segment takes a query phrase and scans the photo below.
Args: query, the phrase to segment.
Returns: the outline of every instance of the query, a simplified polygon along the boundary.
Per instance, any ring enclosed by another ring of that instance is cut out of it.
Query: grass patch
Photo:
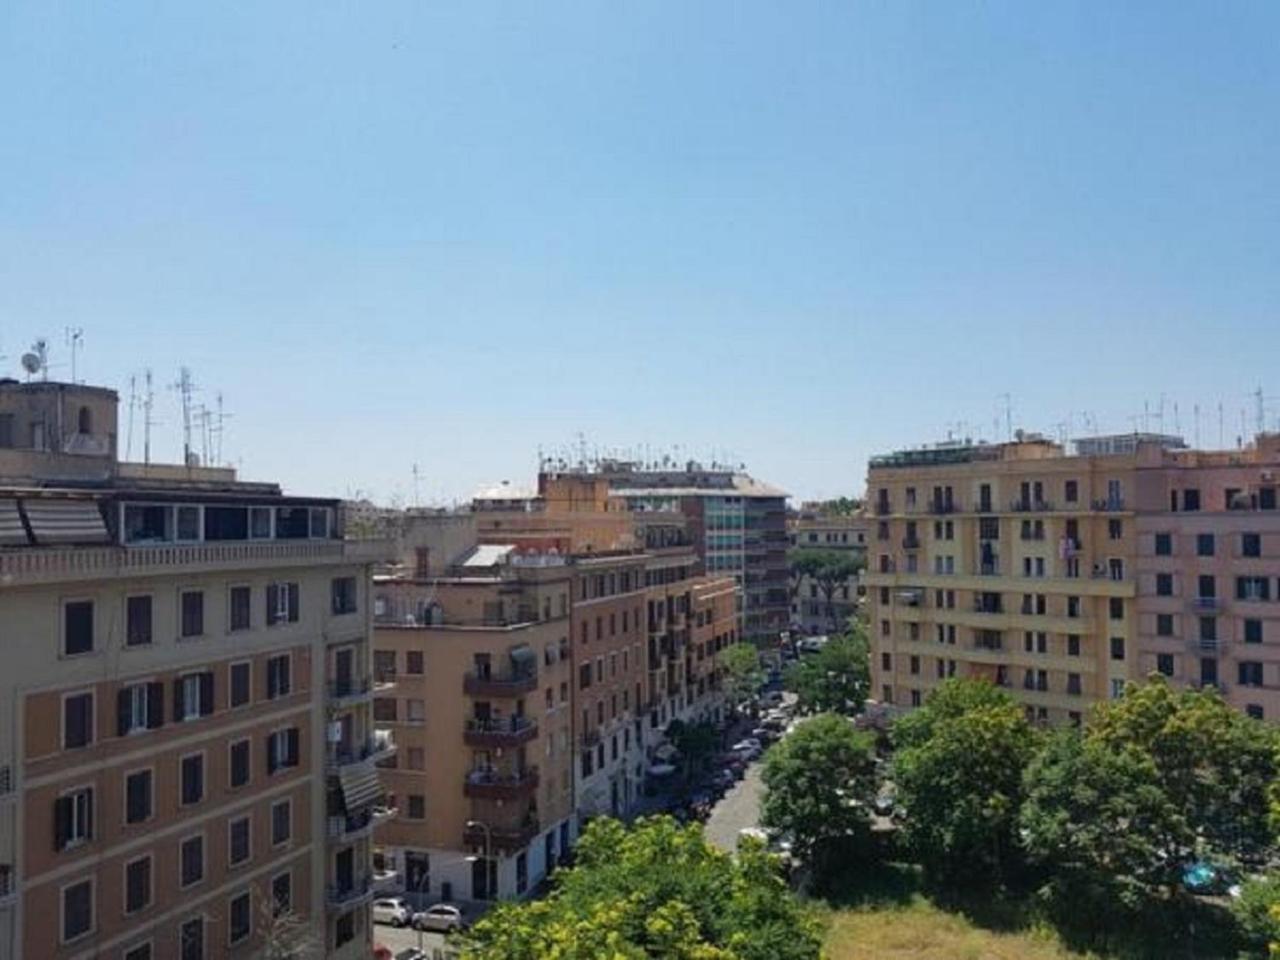
[[[1081,960],[1092,955],[1073,952],[1061,946],[1052,932],[1033,930],[1015,934],[981,929],[963,916],[945,912],[922,898],[904,905],[862,907],[833,911],[825,944],[826,956],[831,960]]]

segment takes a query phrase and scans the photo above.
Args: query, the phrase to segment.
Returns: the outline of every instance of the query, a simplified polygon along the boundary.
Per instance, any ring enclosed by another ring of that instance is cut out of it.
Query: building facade
[[[231,470],[120,463],[115,456],[115,393],[83,385],[0,383],[0,629],[7,665],[0,687],[0,956],[19,958],[210,958],[254,955],[285,914],[302,919],[307,936],[335,957],[364,957],[371,949],[367,905],[374,890],[368,843],[381,794],[372,762],[393,747],[372,728],[369,571],[379,549],[343,539],[343,517],[337,501],[286,496],[275,485],[240,482]]]
[[[1236,708],[1267,720],[1280,716],[1280,435],[1263,435],[1236,451],[1189,451],[1178,437],[1092,438],[1083,448],[1100,452],[1069,457],[1059,445],[1031,436],[1003,445],[948,445],[873,458],[867,478],[873,526],[867,581],[876,693],[884,700],[905,707],[916,706],[941,679],[955,675],[984,677],[1008,689],[1038,720],[1079,722],[1090,703],[1119,696],[1126,684],[1159,672],[1181,686],[1214,686]]]
[[[798,634],[815,635],[841,631],[856,614],[862,590],[859,573],[853,573],[838,582],[827,583],[796,569],[794,563],[791,572],[791,631]],[[788,535],[793,557],[805,551],[834,554],[848,560],[857,567],[865,566],[869,523],[864,513],[833,514],[824,510],[821,504],[807,504],[787,518]]]

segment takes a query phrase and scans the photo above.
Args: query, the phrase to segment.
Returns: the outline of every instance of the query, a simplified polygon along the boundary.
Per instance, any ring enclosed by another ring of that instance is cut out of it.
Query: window
[[[920,672],[920,659],[918,656],[912,655],[909,662],[909,672],[913,675],[918,675]]]
[[[1158,573],[1156,576],[1156,594],[1159,596],[1173,596],[1173,576],[1169,573]]]
[[[182,591],[180,598],[181,622],[181,637],[186,638],[196,637],[204,634],[204,596],[202,591]]]
[[[1216,598],[1216,580],[1214,576],[1210,575],[1200,575],[1198,578],[1198,591],[1197,595],[1199,598],[1208,599]]]
[[[1236,578],[1236,598],[1240,600],[1253,601],[1265,601],[1270,599],[1270,578],[1265,576],[1246,576]]]
[[[249,860],[251,852],[251,819],[246,815],[228,822],[228,861],[230,866],[236,866]]]
[[[1156,619],[1156,632],[1158,636],[1165,637],[1170,637],[1174,636],[1174,619],[1172,614],[1157,614]]]
[[[389,723],[397,721],[397,700],[393,697],[375,697],[373,706],[374,718],[376,721]]]
[[[175,701],[175,720],[187,721],[210,715],[213,711],[214,677],[211,670],[184,675],[175,681],[174,691]]]
[[[129,825],[143,823],[151,818],[153,809],[153,774],[150,768],[133,772],[127,775],[125,781],[125,823]]]
[[[1120,519],[1108,519],[1108,536],[1110,540],[1119,540],[1123,538],[1123,523]]]
[[[149,942],[128,949],[123,955],[123,960],[153,960],[152,947]]]
[[[1064,486],[1064,500],[1069,503],[1074,503],[1078,502],[1078,482],[1075,480],[1066,480]]]
[[[424,673],[424,653],[420,650],[411,650],[406,652],[405,656],[406,660],[406,673],[413,675],[420,675]]]
[[[1241,539],[1241,556],[1255,558],[1261,557],[1261,536],[1257,533],[1243,533]]]
[[[285,800],[273,804],[271,808],[271,842],[274,847],[288,842],[291,838],[291,801]]]
[[[1200,494],[1199,489],[1189,488],[1183,490],[1183,510],[1189,512],[1194,512],[1200,510]]]
[[[229,708],[235,708],[246,705],[251,701],[251,663],[247,661],[239,661],[231,664],[229,668]]]
[[[406,706],[406,721],[410,723],[420,724],[425,721],[425,701],[420,698],[409,698],[405,700]]]
[[[1116,700],[1121,699],[1124,694],[1126,680],[1119,678],[1112,678],[1110,682],[1110,689],[1111,699]]]
[[[1214,534],[1210,533],[1197,534],[1197,555],[1203,557],[1212,557],[1215,552],[1215,539]]]
[[[1199,618],[1199,633],[1201,642],[1206,643],[1215,642],[1217,638],[1216,617],[1210,616],[1204,616]]]
[[[272,583],[266,587],[266,622],[269,627],[284,622],[297,622],[299,618],[299,588],[297,583]]]
[[[1163,653],[1157,655],[1157,671],[1164,676],[1171,677],[1174,671],[1174,664],[1173,655]]]
[[[233,946],[242,942],[250,936],[252,925],[251,902],[251,894],[247,891],[234,897],[230,900],[228,925],[229,929],[229,943]]]
[[[231,743],[229,747],[229,784],[231,788],[238,788],[247,784],[250,779],[250,740],[246,738]]]
[[[269,657],[267,662],[266,681],[266,696],[268,700],[289,695],[291,691],[291,657],[288,653]]]
[[[117,691],[117,735],[123,737],[135,732],[158,728],[163,723],[163,686],[159,681],[124,686]]]
[[[1124,618],[1124,602],[1123,598],[1114,597],[1109,599],[1109,615],[1111,620],[1120,620]]]
[[[184,922],[181,926],[179,935],[180,943],[180,960],[205,960],[204,941],[204,919],[198,917]]]
[[[1255,720],[1264,720],[1264,708],[1259,704],[1246,704],[1245,711],[1247,716]]]
[[[62,889],[62,943],[69,943],[91,932],[93,928],[93,890],[91,881],[86,879],[72,884]]]
[[[1256,661],[1240,661],[1238,665],[1238,683],[1243,686],[1263,686],[1263,663]]]
[[[55,826],[55,850],[60,851],[91,841],[93,834],[94,793],[92,787],[86,787],[68,792],[55,800],[54,816]]]
[[[91,652],[94,648],[94,605],[92,601],[73,601],[65,604],[63,609],[64,617],[64,642],[63,651],[65,656],[73,656]]]
[[[421,820],[425,819],[425,796],[421,794],[408,794],[408,811],[407,815],[409,819],[417,820]]]
[[[152,896],[151,869],[151,860],[149,856],[128,862],[125,868],[125,912],[129,914],[139,911],[150,905]]]
[[[286,871],[273,877],[271,881],[272,911],[273,917],[292,912],[292,876],[291,871]]]
[[[152,644],[153,639],[153,610],[152,597],[149,595],[129,596],[126,601],[126,645],[132,647]]]
[[[1082,692],[1081,683],[1081,675],[1077,673],[1068,673],[1066,691],[1069,695],[1079,696]]]
[[[180,847],[180,883],[182,887],[188,887],[201,881],[204,876],[204,839],[202,834],[182,841]]]
[[[0,414],[0,448],[8,449],[14,447],[14,415],[11,413]]]
[[[331,583],[332,614],[336,615],[350,614],[357,612],[357,582],[355,577],[344,577],[334,578]]]
[[[1172,537],[1170,533],[1155,533],[1154,551],[1157,556],[1168,556],[1172,555]]]
[[[178,506],[176,510],[176,539],[180,541],[194,542],[201,539],[201,523],[200,508],[195,506]]]
[[[185,806],[198,803],[204,798],[204,756],[201,752],[183,757],[180,762],[180,803]]]
[[[63,702],[63,749],[77,749],[87,747],[93,742],[94,728],[93,718],[94,700],[92,693],[79,693],[66,696]]]
[[[269,735],[267,739],[267,751],[268,773],[273,775],[277,770],[297,766],[299,761],[299,733],[297,728],[289,728],[284,730],[276,731]]]
[[[1263,628],[1262,621],[1258,619],[1246,619],[1244,622],[1244,641],[1247,643],[1263,643]]]
[[[251,613],[252,601],[252,595],[251,588],[247,586],[232,586],[229,592],[229,630],[234,631],[250,630],[252,617]]]
[[[1121,661],[1125,660],[1125,639],[1122,637],[1110,637],[1110,656],[1112,660]]]
[[[882,671],[891,671],[891,654],[887,652],[882,652]]]
[[[1067,652],[1069,656],[1077,657],[1080,656],[1080,639],[1079,635],[1072,634],[1067,636]]]

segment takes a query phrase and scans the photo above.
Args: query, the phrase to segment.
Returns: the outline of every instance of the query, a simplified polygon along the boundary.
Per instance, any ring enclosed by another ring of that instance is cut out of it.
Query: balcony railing
[[[465,827],[463,835],[463,844],[472,847],[483,848],[487,843],[495,849],[505,851],[515,851],[527,845],[540,831],[540,825],[536,816],[530,815],[518,825],[488,824],[488,830],[481,826]]]
[[[369,677],[362,678],[348,678],[330,681],[328,685],[328,694],[331,701],[356,701],[371,697],[373,692],[373,684]]]
[[[374,735],[362,744],[349,745],[335,744],[330,745],[326,759],[327,767],[333,770],[341,767],[370,762],[376,762],[394,755],[396,748],[391,732],[387,730],[377,730]]]
[[[1092,500],[1091,506],[1093,511],[1102,512],[1114,512],[1126,510],[1124,498],[1106,498]]]
[[[1192,638],[1187,640],[1187,646],[1189,650],[1196,653],[1213,654],[1221,653],[1229,646],[1228,640],[1216,638],[1198,638]]]
[[[1053,506],[1051,502],[1040,499],[1028,499],[1018,498],[1011,502],[1010,510],[1013,512],[1045,512],[1053,510]]]
[[[328,834],[331,839],[350,840],[363,835],[380,825],[394,818],[399,812],[394,808],[370,806],[353,815],[341,816],[332,816],[328,818]]]
[[[469,746],[484,747],[512,747],[531,741],[537,734],[537,723],[533,719],[523,716],[513,716],[502,718],[468,718],[464,732],[464,740]]]
[[[504,675],[467,673],[464,677],[464,694],[476,697],[519,697],[535,690],[538,684],[536,672],[529,673]]]
[[[914,535],[909,535],[903,538],[902,543],[903,548],[912,550],[920,548],[921,543],[919,537]]]
[[[1220,598],[1214,597],[1201,596],[1191,599],[1191,605],[1194,610],[1205,612],[1214,612],[1222,609],[1222,602]]]
[[[471,798],[505,800],[514,799],[531,794],[536,790],[539,782],[539,775],[536,767],[529,767],[519,771],[474,770],[467,774],[464,784],[464,793]]]
[[[928,512],[935,515],[944,515],[956,512],[959,508],[954,502],[944,500],[938,501],[930,500],[927,506]]]
[[[326,900],[331,907],[344,908],[356,905],[362,900],[372,896],[372,874],[365,875],[328,885],[326,893]]]

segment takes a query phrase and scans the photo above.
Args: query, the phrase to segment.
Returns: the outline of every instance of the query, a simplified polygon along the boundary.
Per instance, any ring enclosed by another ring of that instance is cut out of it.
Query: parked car
[[[372,906],[372,914],[374,922],[389,924],[395,927],[403,927],[410,923],[413,918],[413,912],[403,898],[396,897],[374,899]]]
[[[465,925],[464,917],[462,911],[454,905],[443,903],[439,903],[429,907],[425,910],[413,915],[412,922],[415,929],[442,931],[447,933],[462,929]]]
[[[878,815],[884,817],[889,817],[894,813],[895,803],[894,797],[890,794],[880,794],[875,799],[873,805],[874,812]]]
[[[758,758],[762,751],[761,745],[758,740],[744,739],[734,744],[731,748],[731,752],[743,759],[748,761],[752,761]]]

